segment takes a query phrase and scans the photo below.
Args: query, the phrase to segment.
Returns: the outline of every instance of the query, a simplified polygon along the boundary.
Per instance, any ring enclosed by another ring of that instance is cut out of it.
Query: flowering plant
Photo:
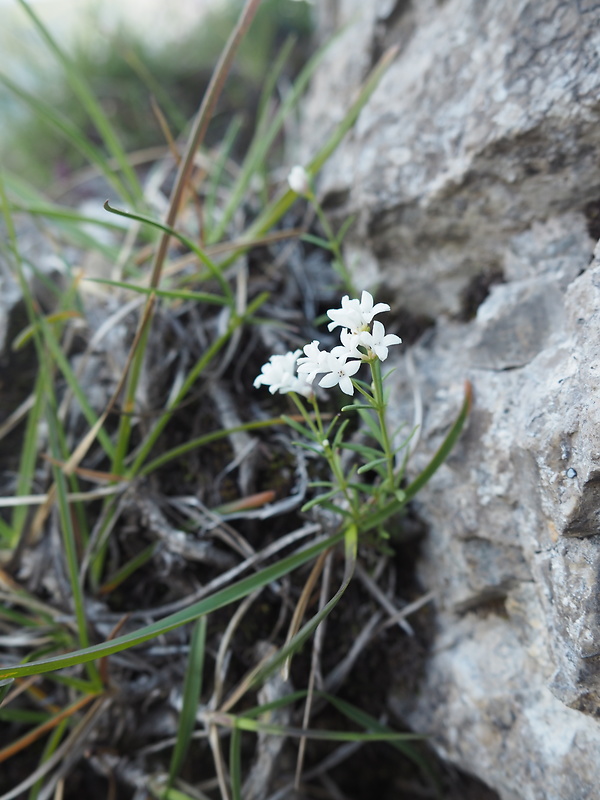
[[[329,351],[321,349],[317,339],[298,350],[282,355],[273,355],[253,383],[255,387],[268,386],[271,393],[289,393],[304,420],[304,425],[288,417],[287,422],[312,443],[300,442],[301,446],[323,454],[330,466],[334,480],[316,482],[311,485],[327,490],[303,506],[305,510],[318,503],[351,519],[358,530],[365,529],[367,520],[377,508],[382,509],[390,499],[403,504],[405,496],[400,486],[405,458],[396,466],[396,457],[406,446],[408,438],[394,448],[394,436],[388,432],[385,415],[386,402],[380,363],[387,359],[390,346],[401,344],[401,338],[395,334],[387,334],[382,323],[373,317],[390,310],[388,303],[375,303],[369,291],[363,291],[360,300],[343,296],[340,308],[328,310],[329,330],[340,328],[340,343]],[[344,437],[349,419],[342,421],[339,413],[326,427],[318,405],[317,394],[313,386],[319,375],[318,386],[327,389],[339,386],[342,392],[353,397],[356,390],[362,397],[361,401],[342,407],[341,412],[356,411],[367,425],[372,443],[348,442]],[[346,473],[341,455],[344,450],[353,451],[366,461],[361,466],[352,466]],[[355,376],[363,364],[370,368],[371,380],[368,384]],[[371,484],[361,483],[361,476],[366,473],[375,473],[379,480]],[[313,407],[310,414],[304,401],[308,401]],[[368,497],[366,505],[363,498],[366,493]],[[388,536],[382,528],[379,533]]]
[[[459,416],[428,466],[408,485],[404,486],[404,473],[412,432],[398,443],[396,439],[402,428],[390,433],[386,420],[386,398],[381,363],[387,360],[390,346],[403,343],[398,335],[386,332],[383,323],[373,318],[391,309],[387,303],[375,303],[369,291],[363,291],[360,300],[344,295],[340,308],[327,311],[330,332],[340,327],[340,343],[329,351],[321,350],[319,340],[314,340],[298,350],[271,357],[254,381],[254,387],[267,386],[272,394],[279,393],[289,394],[301,414],[304,423],[286,416],[285,421],[304,438],[298,444],[323,456],[329,465],[333,479],[313,482],[310,486],[326,490],[302,506],[304,511],[318,504],[341,515],[344,520],[346,542],[355,541],[358,534],[376,529],[381,538],[389,538],[383,523],[403,508],[445,460],[459,435],[470,409],[472,388],[466,384],[465,399]],[[302,166],[295,166],[288,175],[289,187],[312,205],[326,237],[304,236],[307,240],[320,245],[331,252],[333,265],[346,287],[354,293],[352,279],[342,257],[341,242],[347,226],[335,235],[311,186],[311,176]],[[340,410],[326,427],[319,407],[314,383],[319,376],[318,387],[327,389],[338,386],[345,395],[353,396],[357,392],[362,396]],[[365,441],[348,441],[346,437],[350,417],[342,418],[348,412],[358,413],[369,438]],[[366,382],[356,376],[364,364],[369,367],[371,380]],[[347,467],[347,451],[355,455],[354,463]],[[310,413],[306,402],[313,406]]]

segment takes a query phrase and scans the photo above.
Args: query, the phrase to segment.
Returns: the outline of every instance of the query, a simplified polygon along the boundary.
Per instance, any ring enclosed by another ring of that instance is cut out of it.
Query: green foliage
[[[14,349],[31,353],[38,368],[29,400],[2,431],[21,426],[21,449],[13,496],[0,499],[0,541],[8,566],[1,574],[0,620],[16,637],[11,664],[0,666],[0,700],[9,701],[0,718],[28,730],[0,752],[1,760],[18,754],[40,739],[39,765],[15,791],[48,797],[76,749],[113,702],[117,691],[110,674],[111,658],[190,625],[188,664],[182,679],[183,704],[170,762],[161,780],[148,776],[146,788],[162,798],[188,797],[181,777],[201,719],[211,744],[222,797],[242,797],[244,764],[242,734],[321,738],[333,742],[388,742],[419,763],[406,740],[413,737],[387,728],[351,706],[321,695],[360,730],[316,730],[271,722],[268,713],[306,700],[312,691],[290,694],[247,711],[249,701],[282,671],[284,675],[342,599],[353,579],[363,534],[381,527],[415,495],[449,454],[469,411],[470,393],[454,426],[426,470],[406,487],[403,466],[395,467],[398,450],[386,427],[384,381],[378,362],[372,362],[371,383],[354,382],[361,397],[329,421],[315,403],[311,411],[296,397],[300,416],[276,416],[178,438],[177,413],[191,403],[209,403],[206,386],[242,357],[246,333],[267,321],[257,315],[270,298],[259,281],[250,287],[237,259],[286,224],[285,216],[297,198],[292,189],[280,188],[270,176],[281,155],[281,138],[325,52],[307,61],[288,34],[305,34],[309,27],[308,4],[286,0],[248,0],[222,54],[221,46],[234,21],[232,7],[219,17],[207,20],[175,49],[151,50],[124,30],[109,47],[89,47],[83,39],[68,53],[24,0],[18,0],[36,36],[36,46],[50,56],[61,79],[44,92],[5,76],[1,83],[34,115],[5,140],[3,161],[12,167],[0,170],[0,206],[5,232],[1,252],[22,292],[28,322],[14,339]],[[313,455],[325,455],[332,475],[311,483],[318,493],[304,504],[303,512],[317,506],[336,515],[336,523],[307,544],[296,532],[259,550],[241,544],[223,527],[241,561],[215,578],[205,595],[148,623],[141,607],[130,624],[125,613],[109,635],[96,619],[96,606],[109,598],[121,613],[116,593],[153,566],[161,553],[161,542],[140,542],[129,552],[114,533],[128,498],[153,494],[176,465],[183,474],[185,458],[218,442],[287,423],[301,438],[299,444]],[[208,662],[207,625],[225,609],[276,589],[292,573],[300,577],[308,564],[313,568],[284,642],[252,666],[224,701],[216,690],[212,707],[203,707]],[[117,383],[100,409],[74,358],[91,359],[96,341],[90,319],[104,301],[133,316]],[[103,206],[107,216],[97,219],[48,199],[40,188],[59,167],[69,174],[84,164],[93,167],[118,197]],[[157,335],[170,336],[165,317],[176,327],[180,307],[192,307],[202,321],[201,348],[195,340],[172,372],[166,367],[156,406],[144,417],[148,372]],[[151,203],[152,159],[141,170],[131,151],[164,142],[165,133],[150,115],[148,93],[152,92],[181,151],[176,170],[167,171],[172,190],[166,214]],[[60,603],[24,590],[10,574],[11,563],[50,534],[59,569]],[[351,128],[394,54],[387,54],[371,73],[348,112],[307,166],[312,179]],[[21,232],[33,227],[64,267],[62,283],[49,280],[23,246]],[[324,236],[307,236],[307,241],[328,251],[345,286],[353,286],[341,252],[347,224],[335,235],[313,195]],[[308,603],[326,561],[343,548],[343,571],[336,591],[325,593],[317,609]],[[109,277],[87,278],[81,266],[93,256],[109,267]],[[46,677],[30,695],[33,708],[15,703],[36,675]],[[347,440],[351,423],[370,433],[369,444]],[[81,286],[102,292],[102,301],[92,310]],[[220,751],[221,736],[230,736],[229,775]],[[345,471],[342,455],[350,453],[363,462]],[[194,268],[181,276],[178,263],[183,252]],[[252,185],[257,175],[263,182],[262,206]],[[34,287],[34,276],[44,285],[47,308]],[[69,426],[74,407],[81,420],[76,431]],[[212,78],[203,72],[220,56]],[[198,169],[196,155],[211,153]],[[292,81],[283,97],[277,84]]]
[[[68,53],[73,75],[79,76],[110,122],[125,151],[132,152],[164,145],[164,135],[152,109],[152,97],[166,119],[174,138],[183,134],[209,79],[224,42],[239,14],[241,0],[228,0],[183,30],[180,41],[161,43],[159,36],[152,44],[133,26],[122,25],[109,33],[101,22],[102,8],[92,4],[86,11],[86,21],[75,28]],[[92,154],[98,144],[98,133],[85,104],[80,101],[65,73],[58,70],[35,35],[21,36],[18,45],[10,37],[10,25],[6,25],[4,49],[28,67],[19,81],[12,76],[5,61],[0,76],[6,91],[0,94],[0,106],[4,119],[12,119],[12,124],[4,126],[0,143],[0,158],[19,174],[41,188],[58,177],[96,161]],[[236,155],[240,156],[254,129],[254,115],[263,82],[280,47],[287,37],[292,36],[300,41],[285,67],[287,80],[293,79],[305,61],[312,24],[310,4],[288,0],[265,0],[256,14],[250,38],[241,44],[235,68],[222,97],[218,114],[212,122],[207,141],[208,146],[219,145],[231,118],[242,113],[243,129],[236,145]],[[73,141],[73,131],[77,131],[78,148],[69,147],[66,135]],[[50,134],[52,129],[65,125],[62,138]],[[13,12],[13,26],[23,25],[22,16]],[[27,102],[30,112],[24,114],[19,99]]]

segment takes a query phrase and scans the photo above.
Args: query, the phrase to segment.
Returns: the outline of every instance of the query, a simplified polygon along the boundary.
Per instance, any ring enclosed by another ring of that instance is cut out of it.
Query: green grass
[[[397,732],[339,698],[322,693],[314,697],[338,710],[343,730],[273,723],[270,714],[289,706],[298,714],[311,691],[289,692],[275,702],[255,699],[313,643],[316,629],[339,607],[353,579],[362,536],[401,510],[447,457],[469,412],[470,396],[436,456],[421,476],[375,513],[340,522],[335,530],[312,526],[321,533],[306,544],[303,532],[280,529],[281,540],[270,541],[268,524],[242,535],[221,524],[217,512],[208,513],[236,563],[210,579],[205,597],[183,596],[180,607],[144,624],[145,606],[129,607],[128,586],[147,587],[154,598],[163,543],[128,534],[128,502],[142,515],[144,497],[176,500],[194,457],[219,458],[217,446],[254,432],[281,428],[288,422],[302,434],[300,421],[278,414],[201,432],[190,426],[181,442],[182,411],[203,402],[210,417],[210,381],[243,362],[246,340],[261,326],[278,324],[264,314],[265,303],[274,301],[244,258],[276,230],[290,236],[288,214],[297,196],[271,178],[283,155],[285,123],[297,113],[307,86],[326,51],[320,51],[300,67],[294,40],[281,34],[306,32],[308,8],[302,3],[249,0],[236,23],[230,12],[204,22],[177,50],[150,55],[141,42],[121,36],[97,63],[83,45],[68,54],[26,2],[18,0],[39,48],[45,48],[61,77],[61,93],[46,95],[5,76],[2,85],[33,114],[29,126],[16,125],[4,142],[0,197],[3,225],[2,254],[23,294],[28,322],[12,345],[34,355],[39,369],[19,429],[21,448],[13,496],[0,501],[0,543],[6,568],[0,575],[0,616],[4,633],[33,632],[32,643],[12,646],[0,668],[0,718],[20,726],[21,734],[0,749],[0,759],[17,758],[41,740],[38,770],[25,777],[18,791],[47,796],[111,705],[119,704],[119,688],[146,643],[185,641],[180,683],[160,687],[165,695],[180,687],[182,702],[174,741],[159,776],[147,774],[145,788],[156,797],[186,798],[185,773],[193,769],[198,737],[208,739],[221,797],[242,798],[246,760],[242,734],[361,743],[382,741],[398,748],[426,772],[426,766],[404,732]],[[293,579],[300,595],[287,635],[234,680],[226,675],[231,652],[212,655],[226,608],[242,603],[226,629],[234,637],[255,597],[266,603]],[[99,175],[114,194],[100,222],[59,202],[53,170],[61,162],[75,191],[74,171],[85,165]],[[394,54],[389,52],[375,68],[338,128],[330,133],[307,167],[314,178],[354,123]],[[60,566],[53,588],[24,588],[11,572],[28,551],[35,557],[41,542],[50,542]],[[52,307],[44,307],[31,276],[42,273],[29,253],[32,236],[65,266],[61,285],[47,285]],[[179,163],[169,165],[169,153],[139,169],[132,151],[164,142],[163,133],[148,108],[152,91],[178,146]],[[100,408],[84,372],[106,337],[123,336],[123,360],[106,345],[103,366],[112,368]],[[312,607],[312,589],[334,553],[344,562],[337,588]],[[154,169],[169,175],[170,195],[165,209],[159,210],[150,191]],[[179,94],[183,63],[194,79],[196,112]],[[186,319],[200,321],[201,333],[168,343]],[[108,109],[116,88],[127,101],[127,115],[115,117]],[[355,446],[354,453],[368,457],[370,470],[379,470],[378,450]],[[165,535],[192,535],[191,522],[179,519]],[[256,98],[256,115],[239,102],[240,90]],[[109,275],[90,278],[86,271],[93,258]],[[110,635],[97,618],[117,614]],[[176,267],[182,254],[194,261],[190,272]],[[176,640],[167,636],[186,627],[192,630]],[[223,756],[222,738],[229,738],[229,761]],[[341,233],[332,250],[341,259]],[[201,568],[190,585],[207,580]],[[253,182],[258,175],[265,189],[256,193]],[[197,167],[198,152],[206,154],[205,167]],[[216,60],[212,78],[202,74]],[[101,309],[106,319],[93,322]]]

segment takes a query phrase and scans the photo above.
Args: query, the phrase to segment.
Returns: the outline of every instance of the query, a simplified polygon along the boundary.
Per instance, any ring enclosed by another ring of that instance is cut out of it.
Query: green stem
[[[322,428],[322,424],[318,407],[314,394],[310,399],[315,410],[315,418],[317,421],[317,425],[308,413],[303,403],[298,395],[294,392],[290,392],[288,393],[308,426],[314,435],[316,439],[321,440],[323,437]]]
[[[384,396],[383,381],[381,373],[381,361],[376,357],[374,360],[369,362],[372,376],[373,401],[373,407],[377,415],[378,420],[381,433],[381,442],[387,465],[387,480],[384,488],[391,492],[395,489],[394,462],[394,455],[388,432],[385,416],[386,405]]]
[[[357,291],[354,285],[352,278],[343,258],[339,242],[315,194],[311,191],[308,198],[312,205],[320,222],[326,237],[329,241],[334,258],[333,265],[336,270],[339,274],[347,291],[352,295],[356,295]]]
[[[358,524],[359,514],[359,506],[355,493],[349,489],[347,480],[344,474],[338,454],[331,445],[326,437],[322,419],[315,393],[309,398],[314,410],[314,420],[308,413],[301,400],[294,392],[289,392],[291,397],[322,448],[324,456],[328,463],[339,488],[352,510],[354,523]]]

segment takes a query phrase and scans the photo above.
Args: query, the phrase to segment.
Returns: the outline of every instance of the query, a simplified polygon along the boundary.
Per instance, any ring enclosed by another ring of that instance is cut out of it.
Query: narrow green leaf
[[[34,711],[25,709],[11,708],[8,707],[0,710],[0,720],[7,722],[15,722],[36,725],[42,724],[48,720],[50,716],[47,712],[39,711]]]
[[[325,699],[351,721],[375,735],[379,734],[386,735],[394,732],[391,728],[352,704],[325,692],[316,692],[315,694]],[[406,739],[426,739],[427,737],[421,734],[409,734],[397,740],[384,739],[380,741],[387,741],[406,755],[423,770],[424,774],[429,775],[428,763],[411,745],[405,744]]]
[[[274,418],[247,423],[227,429],[221,429],[191,440],[186,443],[166,452],[147,464],[140,472],[141,476],[147,475],[172,460],[177,459],[186,453],[220,439],[228,437],[238,432],[254,430],[288,424],[283,416]]]
[[[221,144],[220,151],[209,177],[209,184],[204,207],[208,236],[209,238],[215,225],[215,211],[218,189],[221,184],[227,161],[229,158],[238,135],[243,125],[243,116],[237,113],[230,122]]]
[[[333,597],[281,648],[264,664],[255,669],[250,680],[250,686],[255,686],[261,683],[284,663],[289,660],[292,655],[299,650],[322,621],[328,616],[344,594],[354,574],[355,569],[358,539],[358,530],[355,524],[351,524],[332,538],[339,542],[343,536],[345,556],[345,569],[342,583]]]
[[[382,524],[391,516],[399,511],[416,495],[448,457],[462,430],[472,405],[472,385],[467,381],[465,385],[465,398],[459,414],[448,434],[427,466],[412,482],[405,490],[404,501],[394,500],[384,506],[370,517],[361,530],[366,532]]]
[[[62,66],[68,81],[92,120],[112,156],[116,159],[123,174],[127,178],[130,188],[130,196],[136,200],[141,200],[143,193],[134,169],[131,165],[106,114],[74,63],[65,55],[47,29],[33,10],[24,0],[17,0],[21,6],[31,19],[42,38],[53,55]]]
[[[152,558],[159,547],[159,542],[154,542],[143,549],[135,556],[123,564],[116,572],[109,576],[105,582],[100,588],[100,593],[105,594],[112,591]]]
[[[320,495],[304,504],[301,508],[302,514],[315,506],[323,503],[336,495],[340,493],[340,489],[336,487],[336,488],[330,491]]]
[[[244,716],[236,717],[232,715],[223,715],[223,721],[227,720],[232,725],[232,729],[242,730],[257,733],[264,733],[274,735],[315,740],[350,742],[398,742],[425,738],[420,734],[389,731],[381,731],[374,733],[367,733],[347,731],[336,731],[317,728],[298,728],[270,723],[248,718]],[[219,715],[215,715],[218,720]]]
[[[377,86],[382,76],[397,52],[397,48],[393,48],[385,53],[373,70],[362,87],[355,102],[351,106],[338,126],[313,160],[309,164],[307,170],[311,176],[316,175],[335,150],[346,134],[354,125],[362,109]],[[250,226],[243,236],[244,244],[224,261],[221,266],[223,267],[234,261],[242,250],[250,246],[253,241],[272,228],[290,208],[297,198],[296,193],[289,189],[284,191],[273,200]]]
[[[14,212],[22,212],[32,216],[38,216],[50,219],[72,223],[79,225],[93,225],[117,232],[123,233],[125,229],[123,225],[112,221],[110,218],[101,218],[80,213],[75,210],[70,208],[48,203],[42,203],[38,205],[11,202],[11,210]],[[97,206],[100,207],[100,201]]]
[[[241,757],[241,729],[234,727],[231,732],[230,743],[230,775],[232,796],[232,800],[242,800]]]
[[[363,422],[368,428],[373,438],[383,447],[383,436],[380,428],[376,421],[373,417],[372,414],[366,411],[359,409],[358,412]]]
[[[341,424],[336,432],[333,442],[332,447],[334,450],[339,447],[344,433],[347,428],[350,421],[349,419],[345,419]]]
[[[325,509],[341,515],[349,519],[353,519],[353,513],[349,509],[341,507],[335,504],[328,501],[326,501],[319,504]]]
[[[340,419],[340,415],[336,414],[331,421],[327,428],[325,432],[325,438],[328,439],[330,438],[335,427],[339,423]]]
[[[158,221],[146,216],[121,210],[111,207],[107,200],[104,204],[105,211],[130,219],[136,220],[159,230],[170,235],[178,240],[193,252],[198,258],[207,268],[213,277],[218,281],[221,288],[231,304],[234,302],[233,293],[219,266],[209,258],[203,250],[192,240],[188,237],[180,233],[171,227]]]
[[[0,542],[2,547],[6,547],[12,550],[19,538],[19,536],[15,528],[9,525],[0,517]]]
[[[320,445],[314,446],[316,445],[310,445],[304,442],[296,441],[292,441],[293,445],[312,452],[322,457],[323,455],[323,449]]]
[[[356,219],[356,215],[352,215],[345,220],[341,226],[339,230],[336,238],[338,245],[341,245],[347,233],[355,221]]]
[[[28,413],[24,439],[22,445],[16,491],[16,497],[20,497],[31,493],[38,456],[37,446],[39,427],[42,418],[44,405],[43,398],[42,378],[38,374],[33,391],[34,402]],[[29,512],[28,508],[24,506],[17,506],[12,513],[11,525],[12,537],[5,540],[7,546],[11,548],[19,541]]]
[[[357,470],[357,474],[363,474],[371,470],[382,464],[387,462],[387,457],[383,456],[385,457],[380,457],[369,462],[363,465]]]
[[[200,292],[196,292],[185,290],[175,290],[155,289],[126,282],[99,278],[85,278],[90,282],[108,285],[146,295],[154,294],[159,297],[189,301],[204,302],[208,304],[219,305],[224,306],[229,304],[229,300],[223,296],[210,293]]]
[[[348,486],[358,491],[366,493],[368,495],[372,494],[374,489],[373,484],[369,484],[358,482],[349,482]]]
[[[69,724],[69,719],[64,719],[51,731],[42,753],[40,760],[40,766],[47,762],[50,757],[54,754],[60,743]],[[37,800],[44,782],[43,776],[32,786],[27,800]]]
[[[80,152],[89,163],[97,166],[109,183],[125,201],[131,202],[133,198],[129,191],[108,164],[106,159],[100,151],[90,143],[88,137],[68,119],[55,110],[54,107],[35,97],[17,85],[5,75],[0,74],[0,83],[4,84],[9,90],[13,94],[29,106],[39,118],[49,124],[56,130]]]
[[[314,433],[309,429],[286,415],[282,415],[281,419],[298,433],[310,440],[314,441],[318,441],[318,439]]]
[[[356,452],[366,457],[375,458],[382,458],[382,451],[366,445],[362,445],[357,443],[342,443],[340,446],[344,449]]]
[[[212,235],[210,243],[217,241],[222,237],[235,213],[240,206],[253,176],[264,162],[269,151],[290,112],[299,101],[312,75],[331,44],[331,39],[327,45],[315,53],[300,72],[296,79],[292,88],[287,94],[269,125],[260,123],[258,127],[243,164],[240,174],[218,226]],[[290,189],[288,194],[293,195],[288,208],[297,197]],[[279,69],[283,69],[283,63],[278,60],[277,65]],[[263,231],[273,228],[273,224],[268,224]]]
[[[244,717],[249,718],[257,718],[264,714],[268,714],[272,711],[285,707],[298,701],[305,699],[308,693],[307,690],[299,690],[290,693],[273,701],[256,706],[244,712]]]
[[[302,241],[318,246],[329,251],[331,251],[333,248],[329,241],[320,237],[308,233],[304,234],[300,237]]]
[[[98,419],[87,398],[81,386],[52,329],[43,316],[38,316],[38,322],[43,334],[44,340],[70,388],[80,405],[83,414],[90,427],[94,426]],[[114,456],[115,449],[113,443],[105,430],[101,428],[98,432],[98,439],[109,459]]]
[[[0,668],[0,681],[4,678],[19,677],[43,673],[88,662],[133,647],[170,631],[241,599],[257,589],[261,588],[311,560],[330,547],[340,542],[344,537],[344,530],[322,541],[288,557],[262,570],[223,589],[185,609],[135,631],[87,648],[27,664]]]
[[[205,654],[206,632],[206,617],[200,617],[195,623],[191,639],[182,699],[182,707],[175,745],[169,769],[167,788],[171,787],[183,764],[188,751],[196,721],[196,714],[201,693]]]
[[[1,705],[8,693],[11,687],[14,682],[14,678],[7,678],[3,679],[0,679],[0,705]]]

